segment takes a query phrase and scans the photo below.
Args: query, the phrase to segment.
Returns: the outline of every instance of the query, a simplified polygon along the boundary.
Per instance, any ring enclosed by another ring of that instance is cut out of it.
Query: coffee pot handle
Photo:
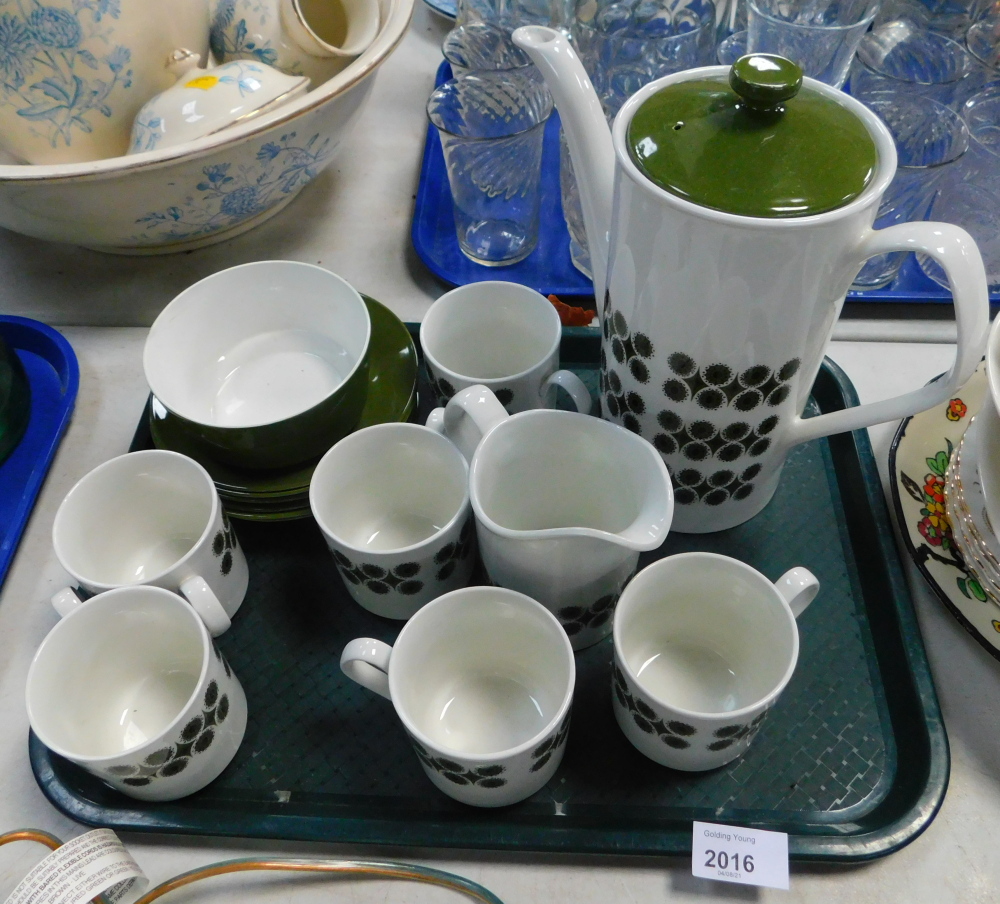
[[[434,409],[427,418],[426,426],[446,436],[462,453],[466,460],[470,462],[482,438],[501,422],[510,416],[491,390],[480,384],[475,384],[459,392],[451,398],[445,407]]]
[[[795,444],[831,434],[865,428],[875,424],[901,419],[939,404],[954,396],[971,377],[984,354],[989,328],[988,288],[982,259],[974,240],[965,230],[953,225],[934,222],[909,222],[878,230],[870,230],[857,249],[859,263],[879,254],[896,251],[911,251],[928,255],[944,268],[952,288],[957,334],[956,358],[944,378],[899,396],[806,419],[796,418],[790,426],[789,443]]]

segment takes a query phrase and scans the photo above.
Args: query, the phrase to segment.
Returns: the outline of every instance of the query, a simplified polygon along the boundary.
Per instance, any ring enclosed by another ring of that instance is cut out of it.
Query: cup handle
[[[51,602],[54,608],[60,617],[65,617],[82,605],[83,602],[74,590],[66,586],[51,597]]]
[[[445,409],[441,406],[432,410],[429,414],[424,425],[440,434],[444,435],[444,413]]]
[[[341,656],[340,665],[342,672],[350,679],[386,698],[391,700],[388,678],[388,671],[392,647],[379,640],[371,638],[358,638],[348,643]]]
[[[446,436],[461,452],[470,463],[481,439],[497,425],[510,416],[490,389],[480,384],[475,384],[454,395],[444,408],[433,409],[426,421],[426,426]]]
[[[798,618],[816,597],[820,588],[820,584],[817,578],[807,569],[803,567],[795,567],[786,572],[774,583],[778,592],[789,606],[794,616]]]
[[[180,592],[192,606],[205,624],[212,636],[216,637],[228,630],[231,625],[231,621],[220,601],[204,579],[199,576],[192,576],[183,581],[180,585]]]
[[[879,423],[901,419],[939,404],[954,396],[973,374],[984,353],[989,329],[988,292],[985,271],[979,251],[973,239],[965,230],[953,225],[934,222],[910,222],[868,232],[857,250],[861,262],[881,253],[896,251],[911,251],[927,254],[945,269],[952,287],[957,328],[957,346],[955,360],[944,378],[900,396],[806,419],[796,417],[790,425],[789,441],[792,445],[823,436],[863,428]]]
[[[551,400],[554,404],[555,387],[561,387],[569,394],[578,412],[585,414],[589,414],[593,406],[592,396],[583,381],[575,374],[568,370],[560,369],[551,374],[542,385],[540,394],[542,399]]]

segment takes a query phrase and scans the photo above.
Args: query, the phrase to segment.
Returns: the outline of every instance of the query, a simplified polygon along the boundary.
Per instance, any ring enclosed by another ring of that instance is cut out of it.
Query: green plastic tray
[[[671,535],[661,549],[639,561],[694,548],[721,552],[747,561],[773,579],[794,565],[807,565],[822,581],[821,594],[800,620],[801,653],[796,673],[748,754],[725,768],[702,774],[682,774],[657,766],[633,750],[616,726],[610,699],[611,638],[577,655],[578,675],[571,731],[563,764],[548,785],[528,801],[502,810],[477,810],[453,802],[428,783],[389,702],[358,687],[339,673],[339,654],[348,639],[366,635],[392,642],[401,625],[372,616],[349,600],[317,526],[310,520],[270,525],[242,522],[236,527],[250,564],[251,588],[231,630],[218,640],[248,693],[250,721],[242,748],[223,775],[200,793],[175,802],[157,804],[128,800],[30,738],[31,763],[40,786],[54,806],[79,822],[121,830],[446,847],[618,854],[682,854],[690,851],[692,819],[787,831],[793,859],[857,861],[889,854],[917,836],[932,820],[944,798],[950,765],[947,741],[919,631],[898,559],[867,434],[863,431],[800,445],[790,456],[777,494],[762,514],[738,528],[713,535]],[[599,337],[593,329],[567,330],[562,343],[562,361],[596,388]],[[814,385],[811,410],[826,412],[858,404],[852,385],[836,366],[826,361]],[[149,446],[148,435],[140,425],[133,448]],[[420,417],[430,408],[430,392],[422,385]]]

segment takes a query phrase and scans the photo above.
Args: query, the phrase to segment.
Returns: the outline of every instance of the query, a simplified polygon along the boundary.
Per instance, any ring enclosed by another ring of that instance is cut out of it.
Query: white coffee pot
[[[648,439],[663,455],[675,484],[674,530],[700,533],[732,528],[757,514],[774,494],[787,451],[800,442],[907,416],[948,399],[971,375],[983,353],[989,317],[986,279],[979,252],[969,234],[950,224],[919,222],[872,230],[882,194],[893,178],[897,157],[891,133],[871,111],[844,93],[802,76],[795,64],[777,57],[750,54],[731,67],[707,67],[674,74],[646,84],[623,105],[609,130],[599,100],[573,48],[557,31],[541,26],[524,26],[512,35],[543,73],[558,108],[574,164],[593,263],[595,295],[602,300],[601,414]],[[801,416],[848,289],[867,258],[897,249],[925,253],[945,267],[953,289],[958,335],[956,360],[943,380],[894,398],[806,419]]]

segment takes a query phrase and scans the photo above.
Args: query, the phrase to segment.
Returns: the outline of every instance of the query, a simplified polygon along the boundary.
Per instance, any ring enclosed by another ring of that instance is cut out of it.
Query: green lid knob
[[[730,85],[751,109],[772,111],[797,94],[802,85],[803,73],[799,66],[786,58],[775,55],[758,53],[743,56],[732,65],[729,78]]]

